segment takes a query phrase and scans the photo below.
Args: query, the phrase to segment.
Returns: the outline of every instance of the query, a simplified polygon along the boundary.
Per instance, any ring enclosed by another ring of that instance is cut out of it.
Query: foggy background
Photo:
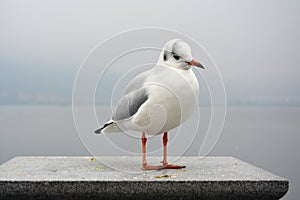
[[[286,178],[290,180],[290,190],[284,199],[298,199],[300,182],[298,170],[300,166],[299,146],[300,118],[300,67],[298,63],[300,48],[300,2],[296,0],[284,1],[275,0],[271,1],[186,1],[182,2],[166,1],[150,1],[146,2],[134,1],[119,2],[115,1],[104,2],[92,1],[15,1],[0,1],[0,128],[0,164],[17,155],[90,155],[80,141],[73,120],[71,107],[73,82],[78,68],[91,49],[104,40],[122,31],[139,27],[165,27],[185,33],[199,42],[209,53],[220,69],[225,85],[228,103],[228,112],[223,132],[217,144],[210,155],[227,155],[236,157]],[[196,144],[187,151],[186,155],[197,155]],[[100,109],[107,109],[104,104],[98,105]],[[109,116],[101,116],[104,122]]]

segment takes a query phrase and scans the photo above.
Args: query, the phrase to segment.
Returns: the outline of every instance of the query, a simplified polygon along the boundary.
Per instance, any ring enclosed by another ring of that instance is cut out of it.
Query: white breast
[[[148,77],[145,85],[149,91],[149,99],[141,106],[139,110],[130,121],[131,121],[129,129],[132,129],[138,131],[145,131],[149,134],[157,134],[168,131],[176,127],[188,119],[194,111],[198,101],[199,89],[199,84],[192,70],[184,70],[176,69],[165,66],[156,66],[153,70],[153,76]]]

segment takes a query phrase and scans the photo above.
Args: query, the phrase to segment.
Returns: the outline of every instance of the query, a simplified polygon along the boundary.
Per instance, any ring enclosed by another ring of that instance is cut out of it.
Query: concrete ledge
[[[231,157],[208,157],[204,158],[196,157],[187,157],[181,158],[180,163],[189,162],[186,169],[176,170],[164,170],[138,173],[128,173],[117,171],[106,166],[97,161],[105,161],[105,163],[110,163],[119,164],[125,168],[140,168],[141,157],[97,157],[97,159],[91,159],[91,157],[17,157],[0,166],[0,195],[1,199],[18,199],[22,198],[55,199],[99,199],[103,198],[108,199],[122,198],[143,199],[172,199],[176,198],[193,199],[199,198],[206,199],[280,199],[288,190],[288,181],[261,169]],[[159,163],[161,158],[153,157],[148,157],[149,162],[154,162]]]

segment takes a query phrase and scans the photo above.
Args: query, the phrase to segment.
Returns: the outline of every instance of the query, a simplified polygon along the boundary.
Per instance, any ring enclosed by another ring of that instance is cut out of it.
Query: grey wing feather
[[[148,99],[148,94],[146,89],[144,88],[142,88],[138,90],[137,91],[126,94],[119,102],[116,109],[114,114],[113,115],[113,120],[117,121],[120,120],[129,118],[135,114],[143,103],[145,103]]]
[[[128,85],[125,90],[124,95],[120,100],[117,105],[116,109],[113,115],[113,120],[117,121],[120,120],[129,118],[135,114],[138,110],[142,104],[146,102],[148,98],[148,93],[147,89],[143,87],[143,84],[148,74],[147,72],[144,72],[133,79]]]

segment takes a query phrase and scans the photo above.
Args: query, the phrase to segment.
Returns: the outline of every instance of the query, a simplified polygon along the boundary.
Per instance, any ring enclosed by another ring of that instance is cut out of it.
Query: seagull
[[[197,78],[192,70],[192,66],[198,67],[204,69],[203,65],[198,61],[194,59],[191,52],[191,48],[186,42],[181,39],[172,39],[165,44],[159,57],[158,61],[154,67],[149,70],[139,74],[129,82],[112,115],[111,119],[106,122],[103,126],[94,132],[98,134],[103,133],[121,132],[129,130],[134,131],[138,131],[142,133],[141,139],[142,141],[142,170],[178,169],[185,168],[185,166],[169,164],[167,161],[167,152],[168,132],[181,124],[190,117],[198,104],[199,88],[199,84]],[[146,144],[147,140],[146,135],[158,135],[163,133],[163,145],[164,149],[162,165],[155,166],[147,164],[146,157]]]

